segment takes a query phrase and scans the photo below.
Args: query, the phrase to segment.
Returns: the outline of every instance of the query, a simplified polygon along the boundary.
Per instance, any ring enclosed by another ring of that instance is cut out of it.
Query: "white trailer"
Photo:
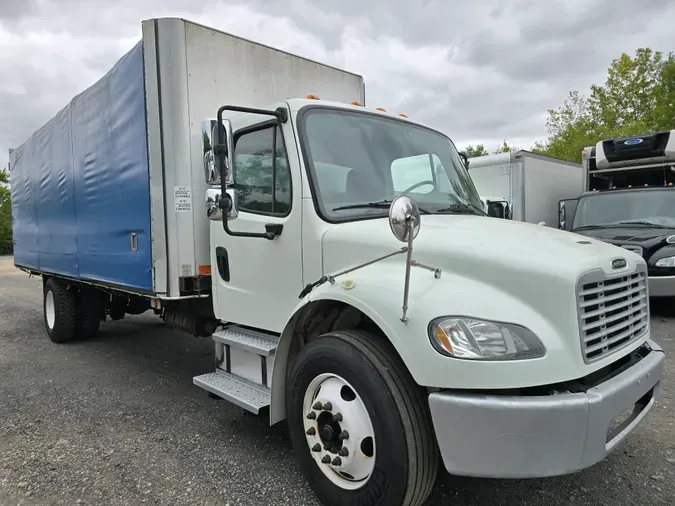
[[[53,343],[96,334],[102,320],[153,309],[170,325],[213,340],[215,368],[193,378],[194,384],[253,413],[267,413],[271,425],[286,419],[299,466],[322,502],[331,506],[364,505],[421,506],[432,490],[440,464],[452,474],[487,477],[537,477],[571,473],[599,462],[633,431],[654,405],[665,354],[650,338],[649,307],[639,302],[646,291],[646,264],[640,255],[564,231],[486,217],[477,191],[453,143],[445,134],[395,113],[364,107],[363,78],[176,18],[143,21],[143,39],[100,81],[82,93],[10,155],[16,266],[43,277],[44,326]],[[630,407],[633,415],[614,423]],[[548,180],[543,170],[531,181]],[[615,317],[629,310],[630,320]]]
[[[578,196],[583,187],[583,173],[580,164],[569,162],[523,150],[469,158],[469,173],[481,197],[491,201],[500,200],[505,197],[510,207],[511,219],[531,223],[544,223],[549,226],[557,226],[558,218],[557,204],[560,200]]]

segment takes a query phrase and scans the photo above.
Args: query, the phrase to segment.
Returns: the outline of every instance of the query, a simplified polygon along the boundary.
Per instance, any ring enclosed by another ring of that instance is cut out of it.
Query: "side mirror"
[[[212,118],[202,120],[201,125],[201,135],[203,162],[203,167],[205,175],[205,180],[208,185],[219,185],[221,182],[220,174],[216,167],[213,140],[213,136],[216,123],[216,120]]]
[[[233,132],[231,122],[227,119],[223,119],[220,125],[216,123],[213,130],[213,149],[217,171],[222,181],[229,185],[233,183],[234,151]]]
[[[460,152],[459,154],[463,161],[466,169],[468,172],[469,168],[469,161],[468,157],[464,152]]]
[[[390,228],[394,236],[401,242],[406,242],[410,245],[419,232],[421,224],[420,212],[414,200],[408,196],[402,195],[394,199],[390,206],[389,213],[389,222]]]
[[[237,217],[236,207],[234,204],[235,195],[233,189],[228,189],[225,194],[224,198],[221,197],[221,189],[211,188],[206,190],[206,213],[208,218],[212,221],[222,221],[225,215],[229,221]]]
[[[566,215],[565,204],[564,200],[559,202],[558,221],[558,228],[564,230],[566,225]]]

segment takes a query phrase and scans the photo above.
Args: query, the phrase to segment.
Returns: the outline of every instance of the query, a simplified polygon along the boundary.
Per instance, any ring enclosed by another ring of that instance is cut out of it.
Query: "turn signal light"
[[[315,100],[320,100],[318,96],[313,94],[310,94],[305,98]]]

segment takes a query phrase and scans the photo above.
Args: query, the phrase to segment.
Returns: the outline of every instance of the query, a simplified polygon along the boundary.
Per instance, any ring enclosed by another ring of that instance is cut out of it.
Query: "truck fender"
[[[312,306],[321,302],[336,302],[355,309],[369,318],[377,325],[385,336],[391,341],[391,337],[394,333],[389,324],[360,298],[353,297],[347,290],[335,290],[335,286],[326,282],[301,299],[294,309],[293,314],[289,319],[282,332],[273,360],[271,387],[270,414],[270,426],[286,419],[285,393],[287,369],[291,358],[297,353],[297,349],[291,350],[292,345],[299,341],[294,340],[298,329],[302,328],[306,317],[312,314]],[[364,281],[360,280],[359,284],[361,288],[369,288],[377,290],[377,286],[364,287]]]

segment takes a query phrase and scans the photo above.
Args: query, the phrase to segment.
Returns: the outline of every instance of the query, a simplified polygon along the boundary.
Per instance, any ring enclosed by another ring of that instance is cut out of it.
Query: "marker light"
[[[352,101],[350,105],[359,106],[363,107],[363,104],[360,103],[356,101]]]
[[[387,112],[386,109],[378,107],[377,109],[376,107],[376,110],[384,112]]]
[[[320,100],[318,96],[313,94],[310,94],[305,98],[315,100]]]
[[[399,113],[400,118],[401,117],[408,118],[408,116],[407,115],[403,113]]]

